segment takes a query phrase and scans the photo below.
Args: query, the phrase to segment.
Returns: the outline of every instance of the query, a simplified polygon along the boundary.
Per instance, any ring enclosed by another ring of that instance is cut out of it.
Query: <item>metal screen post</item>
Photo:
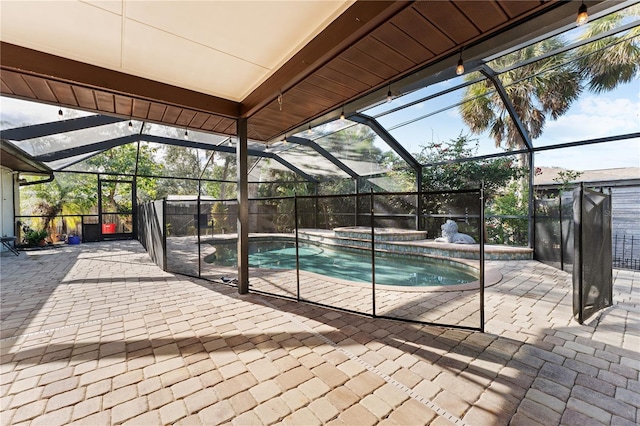
[[[167,209],[167,202],[166,198],[162,200],[163,205],[162,214],[162,218],[163,230],[162,234],[163,256],[163,269],[166,273],[167,269],[167,217],[166,213]]]
[[[136,162],[134,171],[134,175],[132,179],[132,210],[133,212],[132,217],[133,236],[138,239],[137,233],[139,232],[138,227],[138,223],[137,218],[139,213],[137,195],[137,181],[139,164],[140,148],[140,142],[139,139],[137,143],[136,154]]]
[[[370,209],[371,231],[371,241],[372,275],[372,316],[376,318],[376,308],[375,285],[375,238],[374,207],[374,203],[373,196],[374,198],[373,188],[371,188],[370,197]]]
[[[355,190],[356,196],[355,201],[355,215],[354,226],[358,226],[359,218],[359,195],[360,193],[359,180],[357,177],[355,180],[354,178],[355,186]]]
[[[318,186],[318,182],[314,183],[314,228],[318,230],[318,197],[319,193]]]
[[[237,243],[238,281],[238,292],[246,295],[249,291],[249,274],[248,261],[249,253],[248,248],[249,240],[248,236],[249,220],[248,181],[248,139],[247,118],[240,118],[237,122],[237,126],[238,142],[236,148],[237,174],[237,199],[238,203],[237,232],[238,239]]]
[[[416,220],[415,227],[416,231],[421,230],[420,223],[422,212],[423,207],[422,186],[422,177],[423,179],[422,166],[416,171],[417,181],[417,189],[418,195],[417,193],[416,214]]]
[[[561,270],[565,271],[564,270],[564,254],[565,246],[564,248],[563,227],[562,204],[562,194],[560,190],[558,190],[559,210],[559,222],[560,228],[559,232],[560,238],[560,256]]]
[[[529,191],[528,198],[528,238],[529,242],[528,246],[531,248],[534,247],[533,241],[535,238],[535,228],[533,219],[534,213],[534,196],[533,192],[534,184],[535,171],[534,166],[534,154],[529,149],[529,182],[528,187]]]
[[[139,211],[138,213],[137,190],[137,176],[134,175],[132,182],[132,231],[133,237],[137,239],[138,227],[137,219]]]
[[[102,192],[102,187],[101,176],[99,173],[97,182],[98,186],[98,221],[100,231],[100,235],[99,240],[103,242],[102,227]],[[82,239],[84,243],[85,236],[83,231]]]
[[[583,249],[583,232],[584,210],[584,183],[580,182],[579,194],[580,212],[578,228],[578,236],[579,240],[578,251],[579,260],[578,265],[579,265],[578,272],[578,297],[579,303],[578,320],[579,324],[583,324],[583,309],[584,305],[583,292],[583,267],[584,269],[583,260],[584,256]]]
[[[197,222],[196,220],[197,228],[197,233],[198,255],[198,277],[201,278],[201,240],[200,236],[201,222],[201,215],[200,217],[201,209],[201,180],[198,180],[198,186],[197,209]]]
[[[298,194],[294,193],[294,209],[295,231],[295,244],[296,266],[296,276],[297,290],[296,297],[297,301],[300,301],[300,277],[299,270],[300,272],[299,262],[299,247],[298,224],[298,210],[297,195]]]
[[[485,329],[485,291],[485,252],[484,248],[485,240],[485,220],[484,211],[485,207],[484,192],[484,183],[483,181],[480,191],[480,242],[479,252],[480,262],[480,331],[484,333]]]

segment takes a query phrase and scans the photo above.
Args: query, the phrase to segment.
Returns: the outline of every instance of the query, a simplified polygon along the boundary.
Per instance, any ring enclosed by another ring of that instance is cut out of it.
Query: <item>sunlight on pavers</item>
[[[636,424],[640,418],[640,315],[640,273],[615,269],[614,304],[582,326],[571,320],[571,275],[533,261],[488,262],[505,276],[500,283],[487,289],[487,334],[369,318],[255,294],[240,297],[234,288],[164,272],[157,268],[137,242],[129,241],[68,246],[42,254],[31,253],[15,258],[2,257],[1,424],[221,424],[270,424],[281,421],[287,424],[425,424],[446,421],[462,424]]]

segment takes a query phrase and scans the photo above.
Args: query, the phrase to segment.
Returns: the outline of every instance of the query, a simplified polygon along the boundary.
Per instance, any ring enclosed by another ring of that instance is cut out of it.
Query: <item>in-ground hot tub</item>
[[[410,241],[423,240],[427,238],[427,231],[422,231],[408,230],[396,228],[374,228],[374,241]],[[359,239],[371,239],[371,227],[359,226],[355,226],[351,227],[343,227],[333,229],[336,237]]]
[[[466,259],[479,260],[480,244],[461,244],[436,242],[432,239],[427,239],[426,231],[420,231],[392,228],[375,228],[374,235],[376,250],[401,254],[416,254],[448,259]],[[371,228],[359,226],[335,228],[331,230],[308,228],[302,228],[298,230],[299,240],[337,246],[367,249],[371,249]],[[533,256],[533,249],[529,247],[484,244],[485,260],[531,260]]]

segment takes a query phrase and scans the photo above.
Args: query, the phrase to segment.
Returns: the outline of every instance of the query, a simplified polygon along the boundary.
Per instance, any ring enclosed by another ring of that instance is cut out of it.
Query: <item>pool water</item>
[[[462,284],[477,280],[475,276],[463,269],[434,261],[428,258],[406,257],[389,257],[377,255],[375,261],[376,284],[381,284],[401,286],[441,286]],[[331,277],[358,282],[371,282],[371,265],[372,261],[370,252],[361,253],[305,243],[300,243],[299,252],[299,262],[301,270],[312,272]],[[277,242],[251,241],[249,245],[249,266],[270,269],[296,269],[296,251],[294,242],[286,241]],[[216,253],[203,259],[209,264],[222,266],[237,266],[236,242],[227,243],[215,244]]]

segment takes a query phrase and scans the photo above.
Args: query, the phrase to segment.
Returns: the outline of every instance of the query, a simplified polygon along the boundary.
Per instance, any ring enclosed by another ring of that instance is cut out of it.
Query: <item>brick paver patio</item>
[[[502,272],[503,281],[487,289],[486,334],[369,318],[255,294],[240,296],[232,287],[164,272],[157,268],[136,241],[86,244],[1,257],[1,315],[0,418],[2,425],[111,424],[274,424],[425,424],[496,425],[503,424],[634,425],[640,423],[640,273],[614,269],[614,305],[581,326],[571,319],[571,275],[533,261],[487,262]]]

